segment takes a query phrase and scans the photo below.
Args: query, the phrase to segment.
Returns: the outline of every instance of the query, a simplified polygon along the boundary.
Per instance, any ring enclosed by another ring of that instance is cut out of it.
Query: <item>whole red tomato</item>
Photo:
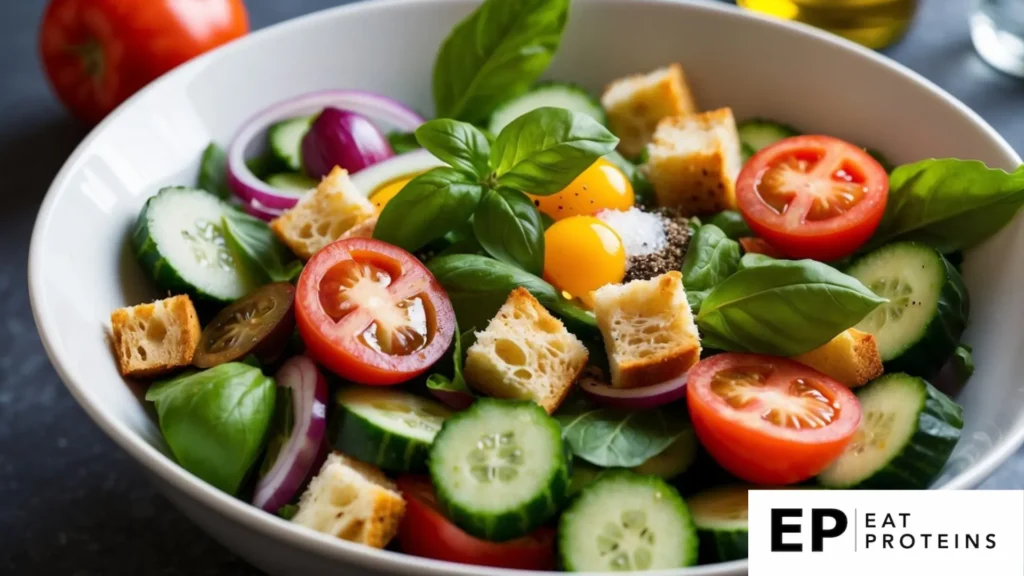
[[[43,63],[52,86],[63,103],[82,121],[95,124],[133,93],[169,70],[204,52],[246,34],[249,29],[248,16],[242,0],[51,0],[44,15],[40,37],[40,49]]]

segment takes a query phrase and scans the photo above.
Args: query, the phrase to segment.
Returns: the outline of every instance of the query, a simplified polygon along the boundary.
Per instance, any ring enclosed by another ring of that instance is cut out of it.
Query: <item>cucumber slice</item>
[[[439,503],[449,519],[468,533],[487,540],[504,541],[527,534],[554,516],[566,499],[569,480],[569,456],[558,422],[533,402],[500,400],[486,398],[478,400],[468,409],[449,418],[435,439],[430,455],[429,467]]]
[[[748,558],[748,492],[752,487],[744,485],[732,485],[713,488],[688,498],[687,502],[700,538],[700,554],[703,562],[722,562]]]
[[[133,248],[140,263],[154,280],[159,288],[176,294],[187,293],[198,298],[230,303],[259,286],[258,278],[248,272],[227,246],[222,229],[222,217],[236,212],[229,205],[206,191],[182,187],[169,187],[161,190],[147,201],[138,219],[131,239]]]
[[[310,127],[316,116],[310,115],[281,121],[272,125],[268,130],[267,135],[270,149],[275,157],[288,168],[293,171],[298,172],[302,170],[302,163],[301,142]]]
[[[690,427],[678,439],[662,452],[650,458],[642,464],[631,469],[635,472],[640,474],[657,476],[664,479],[672,479],[686,472],[692,466],[697,454],[697,439],[694,431]]]
[[[737,127],[737,132],[741,143],[741,147],[745,153],[751,155],[770,145],[787,138],[799,135],[798,131],[791,127],[774,121],[759,118],[741,122]]]
[[[317,186],[317,182],[313,179],[301,173],[278,173],[268,176],[265,182],[276,189],[289,192],[303,193]]]
[[[959,273],[936,249],[921,244],[902,242],[884,246],[858,259],[846,271],[877,294],[889,299],[864,318],[855,328],[874,335],[886,372],[905,372],[926,378],[933,377],[954,351],[965,328],[969,312],[968,294]]]
[[[843,454],[817,478],[823,486],[831,488],[926,489],[938,476],[960,438],[963,425],[962,408],[923,379],[902,373],[884,375],[856,392],[863,415],[857,431]]]
[[[446,419],[451,415],[451,411],[438,402],[393,389],[358,387],[349,387],[338,392],[335,399],[339,409],[330,435],[334,448],[345,454],[390,472],[425,471],[431,445]]]
[[[693,565],[698,559],[698,536],[688,508],[676,490],[659,478],[621,470],[605,472],[579,496],[561,516],[558,532],[559,557],[565,570],[593,572],[672,569]]]
[[[573,84],[550,82],[537,85],[533,90],[498,107],[493,113],[489,121],[488,130],[494,134],[500,133],[503,128],[524,114],[541,107],[557,107],[588,115],[603,125],[607,123],[605,112],[599,101],[582,88]]]

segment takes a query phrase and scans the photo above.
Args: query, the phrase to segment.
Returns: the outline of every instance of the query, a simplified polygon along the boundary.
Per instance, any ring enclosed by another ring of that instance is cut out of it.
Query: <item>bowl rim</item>
[[[266,536],[310,552],[346,563],[393,572],[403,571],[440,576],[475,576],[482,573],[511,576],[542,572],[489,568],[423,558],[392,551],[376,549],[345,541],[296,525],[219,490],[191,474],[120,421],[111,416],[100,403],[93,401],[82,376],[77,374],[50,335],[58,333],[57,324],[44,298],[42,268],[44,238],[55,206],[66,192],[69,175],[101,134],[138,101],[169,84],[195,75],[217,58],[283,34],[293,33],[320,18],[335,17],[367,11],[398,9],[405,5],[424,3],[462,4],[468,0],[365,0],[314,12],[266,27],[200,56],[162,76],[129,98],[98,124],[79,144],[58,172],[41,203],[30,241],[28,268],[30,304],[43,348],[62,381],[78,403],[98,426],[138,463],[203,506]],[[1020,163],[1021,158],[1001,135],[978,114],[933,82],[894,60],[845,39],[803,24],[768,17],[728,4],[703,0],[587,0],[594,4],[618,4],[628,1],[640,5],[672,5],[693,13],[723,14],[763,26],[776,27],[809,40],[829,44],[891,70],[941,99],[983,131],[1008,157]],[[1024,425],[1007,433],[991,452],[937,489],[969,489],[980,483],[1024,443]],[[747,560],[649,572],[653,575],[720,576],[747,571]]]

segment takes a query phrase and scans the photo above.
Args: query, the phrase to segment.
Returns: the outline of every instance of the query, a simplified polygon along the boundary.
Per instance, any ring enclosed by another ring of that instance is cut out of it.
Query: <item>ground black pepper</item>
[[[661,217],[666,235],[666,246],[658,252],[629,258],[627,265],[626,282],[639,279],[650,279],[670,271],[681,269],[682,265],[690,239],[691,231],[688,218],[682,215],[676,210],[669,208],[658,208],[652,212]]]

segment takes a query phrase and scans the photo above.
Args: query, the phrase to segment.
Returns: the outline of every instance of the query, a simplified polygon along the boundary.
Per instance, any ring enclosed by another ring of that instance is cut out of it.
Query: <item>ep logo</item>
[[[846,514],[842,510],[831,508],[811,508],[807,517],[802,508],[771,508],[771,533],[770,548],[772,552],[804,552],[804,540],[801,536],[809,519],[810,548],[811,552],[823,552],[825,539],[838,537],[846,532],[849,522]]]

